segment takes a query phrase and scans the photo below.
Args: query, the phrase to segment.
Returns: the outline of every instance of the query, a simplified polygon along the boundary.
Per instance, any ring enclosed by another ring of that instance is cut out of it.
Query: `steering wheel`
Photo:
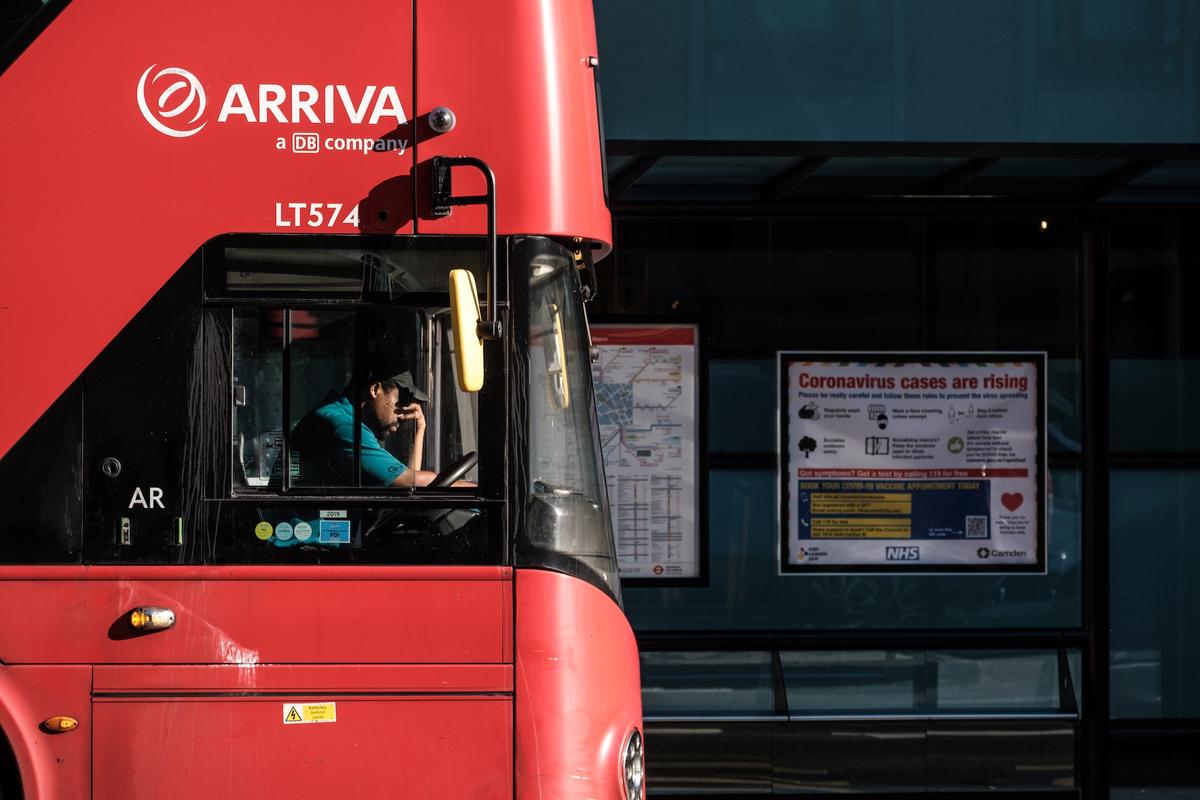
[[[478,451],[472,451],[465,454],[444,469],[428,484],[428,488],[446,488],[464,477],[478,462]]]

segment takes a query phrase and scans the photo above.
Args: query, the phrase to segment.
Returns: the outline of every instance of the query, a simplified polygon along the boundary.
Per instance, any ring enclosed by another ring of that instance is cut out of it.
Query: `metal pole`
[[[1087,219],[1081,221],[1080,260],[1083,299],[1081,324],[1084,442],[1082,483],[1084,498],[1082,513],[1083,622],[1086,638],[1083,665],[1083,709],[1081,758],[1078,770],[1084,797],[1108,800],[1110,793],[1109,756],[1109,651],[1110,647],[1109,548],[1109,363],[1108,226],[1105,220]]]
[[[281,447],[279,456],[281,473],[280,491],[285,494],[291,489],[290,476],[291,450],[290,433],[291,409],[291,308],[284,308],[282,312],[282,352],[281,377],[283,389],[281,412],[282,416]],[[270,475],[268,475],[268,485],[270,482]]]

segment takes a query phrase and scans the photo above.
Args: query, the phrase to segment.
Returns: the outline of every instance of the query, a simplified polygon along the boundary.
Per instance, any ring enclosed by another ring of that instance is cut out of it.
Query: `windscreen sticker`
[[[312,529],[310,523],[301,521],[295,524],[294,529],[294,535],[297,541],[304,542],[308,541],[312,535]]]
[[[319,521],[319,532],[318,539],[319,543],[333,544],[350,543],[350,524],[349,520],[337,520],[323,519]]]
[[[270,522],[262,521],[256,525],[254,530],[256,537],[265,542],[271,538],[273,531],[273,527]]]
[[[292,525],[287,522],[279,522],[275,528],[275,536],[280,541],[289,541],[293,536],[294,530]]]
[[[348,512],[344,509],[335,509],[337,510],[322,509],[319,513],[320,519],[348,519]]]
[[[309,703],[305,704],[291,703],[282,704],[283,716],[282,720],[284,725],[293,724],[336,723],[336,703],[331,702],[327,703]]]

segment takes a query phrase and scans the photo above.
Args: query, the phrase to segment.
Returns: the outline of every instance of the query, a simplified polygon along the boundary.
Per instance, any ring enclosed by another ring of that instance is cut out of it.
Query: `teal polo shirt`
[[[301,464],[301,470],[293,484],[299,487],[351,487],[356,485],[354,478],[354,410],[349,400],[339,393],[331,392],[322,405],[307,414],[293,430],[290,443],[293,462]],[[268,541],[276,547],[288,548],[306,543],[320,545],[347,545],[352,543],[352,523],[346,519],[303,520],[292,516],[288,521],[287,536],[282,540],[274,532]],[[361,461],[364,486],[387,486],[408,467],[382,447],[374,432],[360,422]],[[302,539],[298,531],[305,525],[306,533]],[[267,519],[277,531],[279,527],[275,520]]]
[[[357,485],[353,475],[354,462],[354,410],[349,399],[338,393],[330,393],[323,404],[306,415],[292,432],[290,447],[294,459],[301,464],[301,472],[295,481],[296,486],[317,486],[344,487]],[[382,447],[374,432],[360,421],[361,465],[364,486],[387,486],[408,467]]]

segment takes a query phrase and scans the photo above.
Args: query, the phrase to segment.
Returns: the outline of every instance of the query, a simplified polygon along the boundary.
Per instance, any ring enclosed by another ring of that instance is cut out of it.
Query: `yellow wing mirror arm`
[[[488,165],[480,159],[468,156],[439,156],[432,159],[432,212],[434,217],[445,217],[450,215],[454,206],[475,205],[487,205],[487,243],[489,263],[488,279],[487,316],[477,318],[476,326],[478,337],[485,340],[499,340],[502,335],[502,326],[498,315],[497,300],[499,282],[498,265],[498,249],[496,227],[496,190],[494,174]],[[483,176],[486,183],[486,194],[479,196],[454,196],[452,186],[452,168],[456,166],[466,166],[476,168]]]

